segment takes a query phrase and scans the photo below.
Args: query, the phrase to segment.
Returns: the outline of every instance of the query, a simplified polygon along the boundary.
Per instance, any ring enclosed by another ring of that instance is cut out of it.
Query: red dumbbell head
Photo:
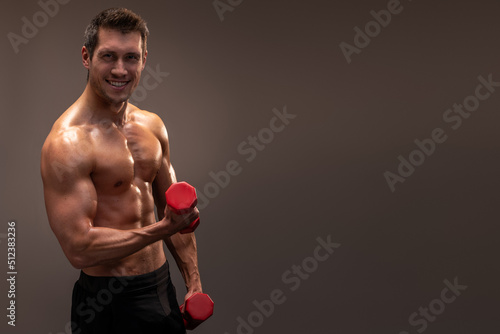
[[[187,213],[193,209],[197,203],[196,189],[184,181],[172,184],[165,193],[166,201],[168,206],[174,213],[179,214],[183,214]]]
[[[185,304],[181,305],[181,312],[184,312],[184,321],[186,328],[191,330],[193,329],[213,315],[214,303],[210,297],[206,294],[200,293],[196,293],[186,300]]]
[[[185,182],[179,182],[173,184],[169,187],[165,193],[166,201],[168,206],[170,210],[176,214],[180,215],[188,213],[195,207],[197,203],[197,199],[196,192],[195,188]],[[195,221],[191,222],[190,226],[180,231],[181,234],[192,233],[196,229],[200,222],[199,217]]]

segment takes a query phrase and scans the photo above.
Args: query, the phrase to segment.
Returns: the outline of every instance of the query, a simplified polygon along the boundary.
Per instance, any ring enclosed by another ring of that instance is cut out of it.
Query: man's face
[[[98,43],[96,47],[91,62],[88,58],[89,80],[90,85],[99,96],[112,104],[116,104],[124,102],[128,100],[137,86],[140,80],[141,73],[144,68],[146,55],[142,58],[142,47],[141,36],[139,32],[123,33],[117,30],[100,28],[98,34]],[[84,51],[84,65],[85,63],[85,49]]]

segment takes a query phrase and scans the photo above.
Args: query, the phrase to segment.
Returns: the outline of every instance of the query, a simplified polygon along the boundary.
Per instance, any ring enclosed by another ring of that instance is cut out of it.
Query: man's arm
[[[70,263],[76,268],[80,269],[108,263],[119,260],[136,252],[148,245],[165,238],[181,229],[178,223],[172,223],[168,217],[143,228],[124,230],[102,227],[95,227],[93,223],[97,207],[97,197],[95,188],[90,176],[92,169],[92,159],[88,156],[80,155],[76,157],[71,152],[75,150],[74,144],[61,137],[49,139],[42,149],[41,171],[44,187],[44,195],[49,223]],[[189,224],[181,224],[185,226]]]
[[[187,292],[185,299],[189,298],[193,293],[202,292],[202,288],[198,266],[196,239],[194,233],[189,233],[185,234],[177,233],[164,239],[167,246],[170,252],[174,258],[186,284]],[[166,205],[165,192],[171,184],[177,182],[174,169],[170,161],[169,150],[168,137],[166,129],[162,121],[158,117],[155,129],[161,143],[163,152],[162,164],[153,184],[153,192],[157,209],[158,219],[163,219]],[[197,208],[195,210],[197,215]]]

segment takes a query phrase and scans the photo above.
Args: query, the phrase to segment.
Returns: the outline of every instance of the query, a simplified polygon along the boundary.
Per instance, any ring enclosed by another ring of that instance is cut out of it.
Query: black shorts
[[[71,317],[73,334],[126,334],[130,333],[141,334],[171,333],[175,334],[186,333],[184,325],[177,301],[175,289],[170,278],[168,263],[166,262],[162,267],[150,273],[134,276],[100,277],[89,276],[81,272],[79,280],[75,283],[73,291]]]

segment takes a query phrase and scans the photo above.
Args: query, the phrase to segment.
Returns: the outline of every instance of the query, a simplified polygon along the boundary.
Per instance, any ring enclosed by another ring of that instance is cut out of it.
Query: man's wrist
[[[173,235],[177,232],[172,233],[171,228],[171,223],[169,219],[165,216],[163,218],[156,222],[156,225],[161,229],[160,236],[161,234],[161,239],[165,240],[165,242]]]
[[[198,274],[196,278],[192,278],[189,282],[186,282],[186,290],[193,293],[202,292],[202,287],[201,282],[199,278],[199,276]]]

